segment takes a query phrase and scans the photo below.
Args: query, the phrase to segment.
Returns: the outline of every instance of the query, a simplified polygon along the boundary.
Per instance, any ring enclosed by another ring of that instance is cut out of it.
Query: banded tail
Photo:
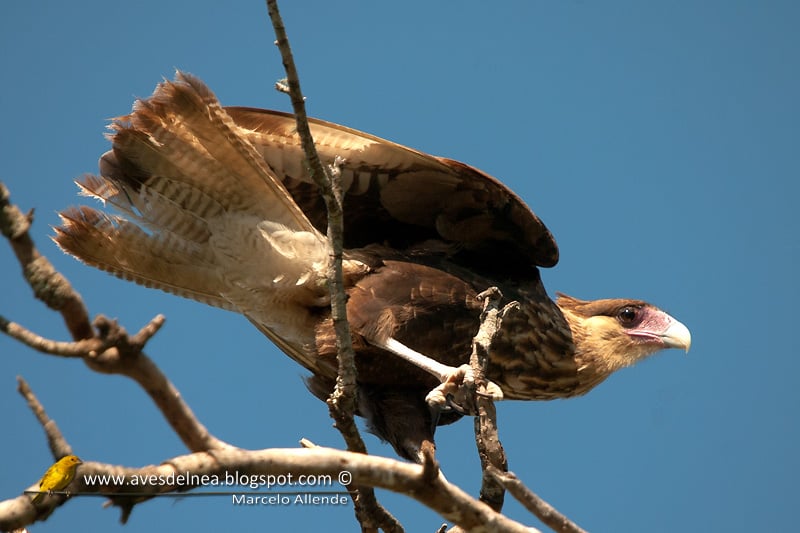
[[[100,176],[87,176],[78,183],[83,193],[113,206],[120,214],[111,215],[89,207],[71,208],[60,214],[64,225],[56,229],[55,242],[65,251],[88,264],[138,283],[223,308],[246,313],[249,319],[292,344],[313,342],[313,327],[297,327],[310,319],[304,307],[323,304],[328,296],[325,274],[330,256],[327,241],[302,212],[268,164],[247,138],[247,130],[236,125],[211,91],[197,78],[178,72],[175,81],[163,81],[149,99],[137,101],[131,114],[115,119],[111,127],[113,148],[100,158]],[[299,339],[286,338],[306,331],[312,337]],[[254,309],[270,310],[262,316],[251,316]]]

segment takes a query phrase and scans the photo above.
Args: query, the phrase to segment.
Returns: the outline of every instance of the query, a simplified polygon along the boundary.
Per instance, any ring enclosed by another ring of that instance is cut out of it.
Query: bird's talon
[[[447,397],[443,390],[443,384],[435,388],[429,392],[426,396],[425,400],[427,404],[431,410],[436,410],[441,412],[447,404]]]
[[[454,411],[461,415],[465,416],[470,414],[459,404],[455,400],[454,395],[448,394],[446,397],[446,408],[450,410]]]
[[[465,364],[453,369],[443,380],[441,384],[432,390],[426,397],[426,402],[436,418],[443,412],[454,411],[463,416],[475,415],[474,401],[471,394],[496,401],[502,400],[504,396],[499,386],[489,380],[480,390],[476,390],[472,368]]]
[[[483,397],[488,398],[494,401],[499,401],[503,400],[504,396],[501,388],[497,385],[491,381],[487,381],[484,389],[482,390],[476,391],[476,394]]]

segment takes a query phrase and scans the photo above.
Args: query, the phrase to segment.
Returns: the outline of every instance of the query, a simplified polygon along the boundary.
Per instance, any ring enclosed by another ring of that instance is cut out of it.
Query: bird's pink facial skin
[[[664,312],[654,308],[645,307],[640,311],[643,315],[641,321],[634,327],[627,329],[627,334],[640,342],[657,344],[660,348],[676,348],[683,349],[688,353],[691,343],[691,335],[689,331],[683,324]]]

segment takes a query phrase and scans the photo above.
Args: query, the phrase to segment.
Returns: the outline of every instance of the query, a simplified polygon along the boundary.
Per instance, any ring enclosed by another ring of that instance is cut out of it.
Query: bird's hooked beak
[[[682,323],[665,313],[663,318],[667,318],[666,323],[661,331],[655,332],[652,329],[648,330],[635,330],[628,332],[633,336],[639,335],[645,337],[655,338],[663,344],[664,348],[676,348],[685,350],[688,354],[691,344],[691,334],[688,328]]]
[[[674,319],[672,322],[661,335],[661,339],[665,346],[669,348],[675,348],[684,349],[688,354],[691,344],[691,334],[688,328],[684,324]]]

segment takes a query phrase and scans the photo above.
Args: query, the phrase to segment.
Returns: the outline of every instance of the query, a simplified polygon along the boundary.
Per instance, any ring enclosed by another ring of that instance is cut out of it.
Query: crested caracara
[[[555,266],[559,253],[552,234],[522,200],[496,179],[463,163],[429,155],[335,124],[312,119],[311,128],[322,161],[329,164],[337,155],[345,159],[341,169],[345,198],[344,269],[347,310],[357,362],[358,414],[403,457],[416,460],[422,441],[432,441],[434,425],[454,421],[454,414],[434,420],[424,397],[441,382],[419,362],[457,367],[468,361],[482,308],[475,295],[494,285],[521,307],[506,317],[492,348],[487,376],[506,399],[543,400],[582,395],[616,371],[664,348],[689,349],[690,335],[686,327],[658,308],[640,300],[616,299],[585,301],[562,295],[551,301],[541,283],[538,267]],[[284,352],[311,372],[308,387],[323,399],[332,391],[337,372],[335,337],[330,317],[327,269],[331,254],[325,235],[326,212],[322,198],[309,177],[292,115],[254,108],[224,107],[199,79],[178,72],[175,81],[161,83],[150,98],[136,102],[130,115],[117,118],[111,126],[112,149],[99,159],[100,175],[87,177],[79,184],[83,192],[110,204],[120,213],[113,216],[85,206],[64,211],[55,239],[61,248],[84,262],[128,280],[243,314]]]

